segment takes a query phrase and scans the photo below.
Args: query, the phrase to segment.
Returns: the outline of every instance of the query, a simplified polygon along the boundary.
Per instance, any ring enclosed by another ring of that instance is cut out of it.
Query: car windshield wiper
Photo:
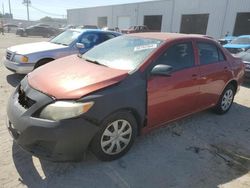
[[[83,59],[87,61],[98,65],[105,66],[107,65],[102,64],[96,60],[89,59],[82,57]]]
[[[57,42],[52,42],[52,43],[60,45],[68,46],[69,45]]]

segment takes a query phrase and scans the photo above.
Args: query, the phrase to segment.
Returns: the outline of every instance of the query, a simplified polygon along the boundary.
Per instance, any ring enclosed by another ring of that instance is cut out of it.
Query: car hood
[[[250,46],[250,44],[227,44],[222,47],[229,48],[249,48]]]
[[[19,54],[25,55],[29,54],[43,51],[47,51],[51,50],[67,48],[67,46],[55,44],[50,42],[38,42],[34,43],[31,43],[19,45],[13,46],[6,49],[12,52],[16,52],[14,53]]]
[[[122,70],[114,69],[88,62],[80,58],[76,55],[72,55],[64,58],[58,59],[44,66],[40,67],[29,74],[28,75],[28,81],[30,86],[37,90],[54,97],[57,99],[78,99],[88,94],[98,90],[109,86],[119,82],[128,76],[128,71]]]

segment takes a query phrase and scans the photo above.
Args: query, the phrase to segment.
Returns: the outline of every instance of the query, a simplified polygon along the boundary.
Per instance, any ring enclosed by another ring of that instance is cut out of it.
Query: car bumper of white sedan
[[[30,72],[34,69],[35,63],[18,63],[8,60],[5,58],[3,58],[3,62],[6,68],[16,73],[21,74],[26,74]]]

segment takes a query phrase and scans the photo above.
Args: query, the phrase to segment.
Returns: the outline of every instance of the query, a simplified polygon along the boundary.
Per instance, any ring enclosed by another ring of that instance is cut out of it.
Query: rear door
[[[151,128],[164,123],[175,119],[193,112],[197,110],[197,98],[199,91],[198,79],[199,73],[199,69],[195,62],[193,44],[191,40],[171,45],[156,61],[155,65],[163,64],[169,65],[173,67],[173,71],[170,76],[159,76],[151,75],[148,80],[147,93],[148,98],[147,113],[147,121],[149,128]]]
[[[203,109],[207,108],[216,104],[219,99],[220,95],[226,84],[230,79],[232,76],[232,74],[230,70],[229,64],[226,60],[226,58],[223,53],[218,46],[213,43],[208,42],[204,41],[197,41],[196,43],[198,51],[200,72],[201,77],[200,78],[200,88],[199,105],[201,109]]]

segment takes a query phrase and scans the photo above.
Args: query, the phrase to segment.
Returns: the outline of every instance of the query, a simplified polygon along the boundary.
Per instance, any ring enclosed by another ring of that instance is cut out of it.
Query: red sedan
[[[141,33],[121,36],[100,44],[80,57],[75,55],[59,59],[47,65],[40,67],[25,77],[10,98],[7,112],[9,121],[7,125],[12,135],[18,144],[35,155],[48,159],[59,160],[66,160],[79,159],[88,147],[100,160],[114,160],[124,155],[130,148],[137,135],[161,126],[169,122],[202,110],[213,108],[216,113],[223,114],[227,112],[233,103],[234,97],[242,81],[244,73],[244,66],[241,60],[233,57],[230,53],[213,40],[204,36],[163,33]]]

